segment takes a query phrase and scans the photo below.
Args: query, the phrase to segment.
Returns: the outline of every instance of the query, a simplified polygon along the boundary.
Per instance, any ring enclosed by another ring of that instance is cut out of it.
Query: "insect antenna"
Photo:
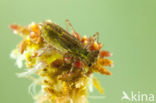
[[[66,23],[67,31],[69,31],[68,26],[69,24],[69,27],[73,30],[71,31],[75,33],[76,31],[75,30],[68,19],[66,19]]]
[[[99,32],[96,32],[93,36],[94,40],[96,38],[98,44],[99,42]]]

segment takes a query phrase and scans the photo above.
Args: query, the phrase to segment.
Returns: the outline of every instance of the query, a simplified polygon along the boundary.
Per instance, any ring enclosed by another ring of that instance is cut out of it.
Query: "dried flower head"
[[[30,87],[29,91],[35,99],[37,103],[87,103],[87,94],[88,88],[92,83],[97,89],[100,93],[104,93],[104,92],[98,81],[92,74],[96,72],[107,75],[111,75],[111,72],[104,67],[108,66],[112,66],[113,62],[105,57],[111,56],[110,52],[101,49],[102,45],[98,40],[98,33],[97,33],[90,37],[85,36],[81,37],[74,29],[68,20],[66,19],[67,25],[71,27],[72,33],[68,33],[68,27],[67,27],[67,31],[58,25],[52,22],[48,21],[39,24],[33,23],[27,26],[22,26],[14,24],[10,26],[14,33],[19,35],[23,37],[23,39],[16,49],[12,51],[11,56],[12,58],[16,59],[16,63],[20,69],[24,59],[25,64],[28,69],[24,72],[17,75],[20,77],[26,77],[31,79],[34,81]],[[40,92],[36,93],[34,87],[38,85],[42,86]],[[37,79],[35,75],[39,75]]]

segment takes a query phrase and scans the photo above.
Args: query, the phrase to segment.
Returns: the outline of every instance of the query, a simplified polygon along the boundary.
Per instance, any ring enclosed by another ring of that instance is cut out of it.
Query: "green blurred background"
[[[23,25],[29,24],[33,21],[38,22],[42,22],[43,20],[50,19],[65,28],[65,19],[69,19],[76,30],[78,32],[82,35],[86,35],[90,36],[96,32],[100,32],[100,41],[104,43],[104,49],[111,51],[114,56],[110,58],[115,62],[114,68],[109,68],[113,75],[111,76],[104,76],[96,74],[105,90],[105,98],[97,99],[93,98],[89,98],[90,103],[121,103],[122,91],[126,91],[127,93],[140,91],[141,93],[145,93],[149,94],[152,93],[156,95],[156,54],[156,0],[0,0],[0,66],[0,103],[33,103],[33,100],[27,90],[28,86],[32,81],[22,78],[17,78],[16,73],[22,71],[18,69],[15,65],[15,60],[10,59],[9,55],[10,55],[11,50],[15,48],[16,44],[20,42],[21,38],[13,34],[8,27],[9,24],[15,23]],[[90,95],[101,95],[94,88],[94,92]]]

